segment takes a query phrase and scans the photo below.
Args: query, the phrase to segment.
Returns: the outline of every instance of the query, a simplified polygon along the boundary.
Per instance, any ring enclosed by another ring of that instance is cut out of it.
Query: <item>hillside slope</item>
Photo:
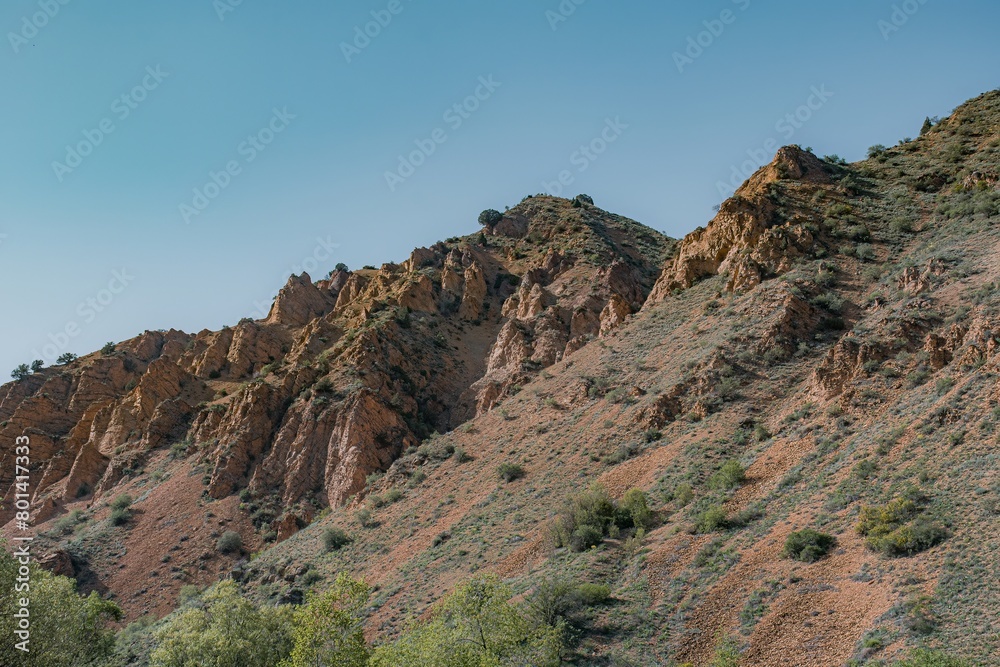
[[[377,586],[368,626],[372,639],[391,637],[474,572],[497,572],[528,598],[546,580],[564,578],[610,585],[612,600],[590,610],[568,659],[580,665],[708,664],[721,646],[736,646],[743,665],[838,665],[892,659],[919,645],[938,646],[981,665],[996,664],[1000,649],[1000,387],[1000,229],[1000,91],[967,102],[921,137],[849,165],[788,146],[723,204],[716,218],[678,243],[580,200],[529,197],[486,233],[419,250],[405,263],[313,281],[293,277],[265,321],[194,335],[159,331],[0,388],[0,442],[30,432],[45,466],[35,503],[54,567],[118,598],[131,618],[172,609],[181,585],[232,576],[259,600],[294,602],[345,570]],[[643,534],[612,530],[591,549],[555,548],[552,528],[570,500],[596,482],[617,499],[634,487],[647,492],[656,519]],[[836,538],[832,548],[795,561],[784,552],[790,534],[808,528]],[[110,499],[126,492],[137,498],[133,521],[115,528],[107,520]],[[250,562],[215,552],[215,541],[223,530],[240,531]],[[324,551],[321,535],[335,525],[352,539],[336,551]],[[12,482],[3,465],[0,489]]]

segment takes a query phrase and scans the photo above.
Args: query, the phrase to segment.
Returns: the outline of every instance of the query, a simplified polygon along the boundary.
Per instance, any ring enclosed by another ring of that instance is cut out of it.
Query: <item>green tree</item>
[[[34,360],[31,364],[30,368],[33,373],[36,373],[40,371],[44,368],[45,362],[42,360]]]
[[[288,659],[280,663],[279,667],[366,667],[371,651],[365,640],[363,629],[363,612],[370,595],[370,589],[364,582],[354,580],[342,573],[338,577],[333,587],[321,595],[312,595],[306,604],[293,613],[293,648]]]
[[[645,493],[639,489],[632,489],[625,493],[622,503],[622,510],[627,513],[631,520],[633,526],[638,529],[648,530],[654,525],[654,515],[648,504],[648,499]]]
[[[445,598],[430,620],[411,629],[394,642],[376,648],[370,663],[371,667],[397,667],[401,665],[433,665],[437,667],[498,667],[502,665],[531,665],[535,667],[553,667],[560,664],[561,634],[557,629],[532,623],[520,609],[508,601],[513,592],[494,575],[475,577]]]
[[[29,566],[29,587],[27,591],[17,589],[20,565],[3,544],[0,544],[0,622],[0,665],[7,667],[89,667],[99,665],[110,655],[114,645],[114,632],[107,627],[110,621],[120,619],[122,614],[118,606],[94,593],[82,597],[76,591],[76,582],[70,578],[54,575],[33,565]],[[26,653],[15,648],[17,623],[14,615],[20,608],[19,602],[22,597],[30,599],[30,652]]]
[[[292,649],[292,610],[288,607],[258,607],[240,594],[235,582],[228,580],[219,583],[204,596],[200,605],[174,613],[156,634],[158,645],[151,655],[151,667],[273,667],[288,657]]]
[[[934,124],[930,117],[927,117],[924,122],[920,131],[921,136],[925,135],[928,132],[934,127]]]
[[[60,355],[57,360],[57,364],[64,365],[71,363],[77,359],[77,355],[72,353],[67,352]]]
[[[480,225],[491,229],[501,222],[503,218],[503,214],[496,210],[492,209],[487,209],[481,213],[478,220]]]
[[[18,381],[22,380],[30,375],[30,367],[26,364],[21,364],[12,371],[11,376],[14,380]]]

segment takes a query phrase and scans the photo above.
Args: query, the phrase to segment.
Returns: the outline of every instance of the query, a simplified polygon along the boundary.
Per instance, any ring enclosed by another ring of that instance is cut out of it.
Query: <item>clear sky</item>
[[[560,174],[570,183],[562,194],[589,193],[600,205],[678,237],[707,221],[735,174],[770,159],[776,145],[796,143],[856,160],[872,145],[916,135],[925,116],[946,115],[962,101],[1000,85],[1000,5],[994,0],[913,0],[613,2],[609,0],[181,0],[170,2],[55,0],[5,0],[0,6],[0,314],[0,371],[57,351],[84,353],[149,329],[175,327],[193,332],[260,315],[289,273],[309,267],[317,278],[342,261],[353,267],[404,259],[411,248],[475,230],[480,210],[515,205],[525,194],[558,190]]]

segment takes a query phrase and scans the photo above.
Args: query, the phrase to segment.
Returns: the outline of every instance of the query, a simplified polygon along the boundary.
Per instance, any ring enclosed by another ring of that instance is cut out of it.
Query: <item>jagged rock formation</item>
[[[4,387],[2,434],[35,431],[35,449],[47,467],[35,490],[34,505],[44,520],[79,498],[102,497],[126,477],[141,469],[152,453],[175,445],[205,468],[207,496],[218,500],[247,489],[256,496],[272,496],[301,519],[328,504],[336,505],[362,490],[369,474],[386,469],[402,452],[436,429],[445,430],[493,407],[513,388],[597,336],[608,333],[642,305],[669,240],[624,219],[594,209],[576,210],[563,200],[539,196],[510,211],[484,246],[477,237],[415,250],[406,262],[358,272],[338,271],[316,283],[306,274],[289,278],[264,321],[246,320],[216,333],[150,332],[118,346],[111,355],[93,355]],[[641,233],[649,251],[645,256],[621,245],[634,232]],[[11,496],[9,473],[0,473],[0,487]],[[272,523],[288,534],[288,520],[283,514]]]

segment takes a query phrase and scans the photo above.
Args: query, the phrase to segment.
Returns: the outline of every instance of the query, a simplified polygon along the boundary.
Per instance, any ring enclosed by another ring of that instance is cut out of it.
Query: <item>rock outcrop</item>
[[[804,220],[794,217],[789,219],[773,196],[772,187],[782,181],[793,181],[808,188],[829,184],[831,178],[824,163],[810,153],[792,146],[780,149],[773,162],[756,173],[722,204],[718,214],[707,226],[689,234],[680,244],[677,257],[667,264],[651,296],[654,301],[662,301],[674,290],[687,288],[705,277],[722,274],[728,275],[727,288],[732,291],[746,291],[760,284],[765,278],[786,273],[797,259],[810,252],[816,240],[814,233],[803,224]]]

